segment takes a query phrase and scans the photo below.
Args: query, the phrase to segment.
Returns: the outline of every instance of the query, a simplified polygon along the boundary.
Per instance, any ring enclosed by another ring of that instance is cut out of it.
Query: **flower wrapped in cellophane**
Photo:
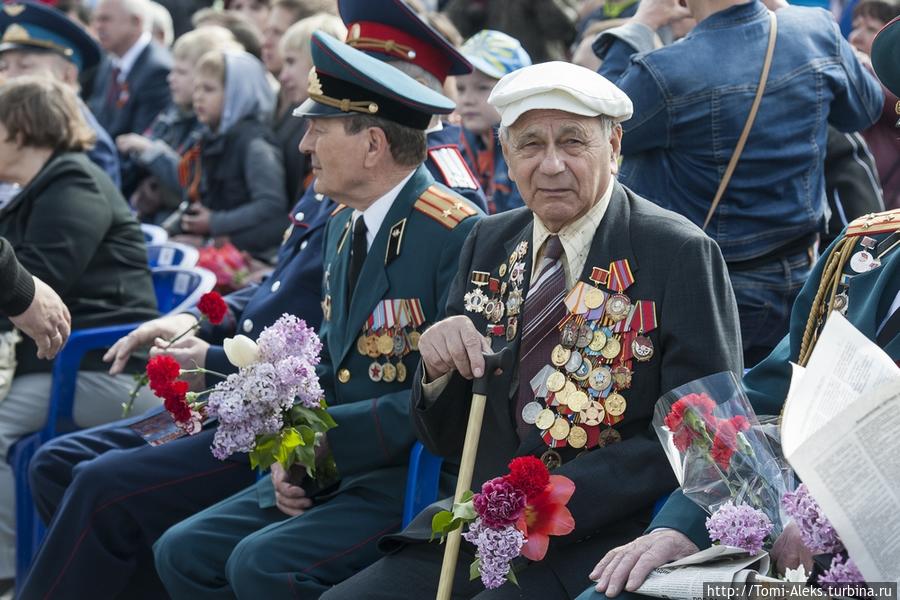
[[[765,530],[766,547],[781,533],[780,498],[790,488],[786,479],[790,471],[784,468],[782,459],[773,449],[765,428],[761,425],[734,375],[728,371],[698,379],[673,390],[660,398],[655,408],[653,424],[685,496],[712,515],[727,503],[726,512],[735,515],[728,521],[752,523],[754,532],[746,538],[755,540]],[[772,524],[771,529],[757,517],[733,508],[745,506],[760,512]],[[724,535],[723,514],[710,523],[719,535]],[[733,535],[723,537],[741,540],[740,530],[749,528],[742,525],[732,528]],[[750,543],[747,551],[759,551],[759,543]]]

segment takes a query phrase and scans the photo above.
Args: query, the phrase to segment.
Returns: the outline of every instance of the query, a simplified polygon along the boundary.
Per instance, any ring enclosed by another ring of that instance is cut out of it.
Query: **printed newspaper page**
[[[751,557],[741,549],[724,546],[712,546],[712,547],[680,560],[662,566],[652,571],[636,593],[654,597],[681,600],[702,600],[704,596],[704,583],[737,583],[737,577],[746,580],[745,571],[750,567],[764,572],[768,569],[769,557],[765,552]]]

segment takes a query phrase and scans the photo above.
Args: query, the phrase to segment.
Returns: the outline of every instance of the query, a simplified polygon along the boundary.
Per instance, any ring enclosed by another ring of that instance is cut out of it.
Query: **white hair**
[[[140,18],[142,23],[142,27],[145,32],[151,32],[154,20],[154,15],[150,0],[119,0],[122,8],[130,15],[135,16]]]
[[[167,8],[161,4],[152,0],[147,1],[150,15],[151,28],[157,28],[162,34],[163,40],[165,47],[171,47],[174,41],[174,27],[171,15]]]

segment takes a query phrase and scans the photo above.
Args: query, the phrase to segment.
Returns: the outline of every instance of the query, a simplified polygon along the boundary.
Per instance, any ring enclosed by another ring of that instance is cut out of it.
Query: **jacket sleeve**
[[[280,235],[286,225],[279,224],[286,218],[288,208],[284,180],[284,170],[279,149],[262,138],[255,138],[248,144],[244,154],[244,178],[250,197],[246,203],[234,209],[214,211],[210,219],[211,234],[215,236],[233,234],[240,231],[246,236],[257,237],[259,226],[274,220],[279,220],[277,235]],[[274,239],[275,244],[280,239]]]
[[[173,190],[182,190],[178,172],[181,156],[170,146],[161,140],[157,139],[152,141],[150,148],[141,154],[138,159],[144,168],[157,178],[166,187]]]
[[[329,410],[339,426],[328,432],[328,438],[339,472],[343,476],[363,471],[406,463],[408,459],[410,446],[415,442],[416,437],[410,425],[410,390],[404,390],[373,399],[334,406]],[[434,269],[433,281],[435,286],[436,307],[444,306],[448,292],[448,285],[457,269],[457,258],[460,246],[476,219],[468,218],[455,227],[449,239],[445,240],[438,264]],[[443,318],[443,311],[434,317],[435,322]]]
[[[112,211],[109,200],[103,196],[88,172],[66,166],[51,183],[34,198],[22,240],[16,249],[16,254],[23,266],[63,296],[84,272],[103,240],[112,222]]]
[[[150,127],[157,115],[165,109],[171,102],[171,94],[168,86],[167,79],[169,70],[158,64],[142,83],[138,100],[131,120],[132,132],[142,133]]]
[[[5,316],[16,316],[27,310],[33,300],[35,292],[35,285],[31,274],[20,264],[10,243],[3,238],[0,238],[0,278],[3,284],[0,294],[0,312]]]
[[[835,96],[829,111],[828,122],[840,130],[847,132],[860,131],[866,129],[874,123],[881,115],[884,99],[880,83],[858,60],[852,47],[841,35],[837,24],[833,20],[830,24],[840,58],[841,73],[835,82]]]

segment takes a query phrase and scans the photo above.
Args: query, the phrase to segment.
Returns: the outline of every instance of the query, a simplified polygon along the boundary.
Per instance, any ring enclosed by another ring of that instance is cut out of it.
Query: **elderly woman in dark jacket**
[[[82,150],[90,146],[94,136],[80,115],[74,93],[52,81],[23,77],[0,86],[0,180],[17,182],[23,190],[0,210],[0,235],[11,243],[21,264],[57,292],[70,310],[73,330],[141,321],[157,316],[155,297],[142,234],[123,197],[105,174],[89,160]],[[44,426],[51,384],[51,362],[40,360],[33,340],[23,339],[15,345],[15,374],[6,397],[0,400],[0,580],[13,576],[14,518],[13,477],[5,458],[9,448],[18,438]],[[120,417],[122,400],[126,398],[133,382],[129,375],[108,376],[98,354],[85,357],[76,387],[75,420],[84,427]],[[8,320],[0,318],[0,350],[13,348],[17,334]],[[143,405],[148,407],[153,397],[142,397]],[[0,359],[11,362],[13,352]]]

